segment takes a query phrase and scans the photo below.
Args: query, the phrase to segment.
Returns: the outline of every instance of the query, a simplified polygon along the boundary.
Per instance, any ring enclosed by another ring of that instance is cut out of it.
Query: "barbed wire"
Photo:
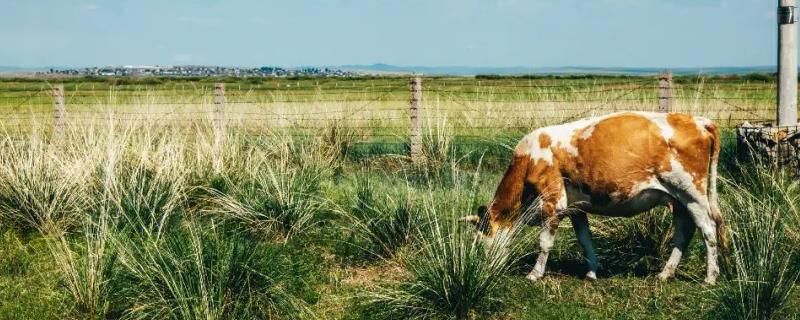
[[[715,99],[722,102],[724,102],[723,103],[736,109],[739,111],[746,112],[756,116],[759,117],[759,115],[740,107],[737,105],[731,103],[724,99]],[[704,96],[708,97],[708,93],[704,92],[702,89],[692,88],[694,87],[689,87],[689,89],[693,90]]]
[[[217,120],[230,130],[295,130],[307,131],[331,129],[358,130],[357,137],[367,139],[408,137],[409,127],[395,123],[408,121],[408,107],[370,108],[377,103],[407,102],[409,100],[392,98],[394,94],[404,92],[405,83],[399,81],[393,85],[348,86],[336,87],[292,85],[288,87],[247,86],[226,86],[224,106],[221,112],[212,111],[179,110],[179,106],[194,106],[213,107],[215,103],[203,100],[214,96],[211,87],[150,88],[142,86],[136,87],[97,89],[83,89],[69,92],[65,100],[65,105],[110,105],[121,108],[146,105],[161,106],[175,106],[169,111],[68,110],[65,120],[68,125],[76,127],[118,122],[125,123],[142,123],[144,127],[181,128],[211,128]],[[655,102],[659,97],[653,79],[619,82],[570,82],[558,85],[531,82],[524,84],[482,80],[462,85],[460,80],[444,81],[439,79],[424,82],[427,97],[446,97],[445,105],[455,104],[461,107],[422,107],[424,121],[451,121],[443,125],[436,123],[441,129],[452,130],[453,139],[487,138],[487,134],[468,134],[467,132],[499,131],[519,133],[526,132],[542,122],[556,124],[578,119],[591,112],[606,110],[611,104],[624,101]],[[695,85],[674,86],[675,92],[695,91],[698,95],[676,94],[672,98],[676,100],[720,101],[737,112],[747,113],[747,117],[737,116],[726,110],[718,110],[722,113],[728,112],[727,118],[719,114],[712,119],[730,124],[734,121],[762,121],[769,117],[756,113],[770,111],[754,107],[746,108],[727,101],[771,101],[775,98],[749,95],[717,96],[707,92],[714,84],[703,83]],[[54,111],[30,110],[15,110],[0,114],[0,119],[10,121],[2,126],[25,128],[25,121],[51,121],[52,117],[38,116],[50,114]],[[0,99],[17,102],[13,109],[50,97],[42,94],[46,88],[42,87],[38,90],[0,90]],[[280,103],[323,103],[328,102],[361,103],[350,109],[326,110],[299,109],[288,113],[273,107]],[[475,108],[470,102],[487,103],[491,105],[528,104],[557,104],[523,109],[504,109],[496,110]],[[749,85],[733,88],[734,92],[774,92],[774,88]],[[562,103],[599,102],[599,106],[570,107]],[[188,93],[195,94],[181,101],[170,100]],[[649,92],[653,93],[636,97],[627,97],[634,92]],[[611,97],[593,97],[589,94],[618,94]],[[237,109],[246,106],[255,106],[258,110]],[[469,113],[481,113],[480,119],[476,119]],[[407,145],[407,140],[391,143]],[[318,133],[309,133],[302,136],[318,136]],[[384,130],[396,132],[392,134],[380,133]],[[554,111],[560,114],[541,114]],[[128,101],[138,98],[146,101]],[[512,97],[505,99],[495,97]]]

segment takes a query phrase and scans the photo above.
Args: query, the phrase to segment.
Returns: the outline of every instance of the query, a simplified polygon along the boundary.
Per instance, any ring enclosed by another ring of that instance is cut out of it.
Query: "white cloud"
[[[84,9],[89,11],[93,11],[99,9],[99,6],[95,4],[88,4],[84,6]]]

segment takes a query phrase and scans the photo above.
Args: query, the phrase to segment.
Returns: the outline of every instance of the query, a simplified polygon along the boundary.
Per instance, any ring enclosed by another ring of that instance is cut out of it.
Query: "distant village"
[[[244,68],[234,67],[205,66],[108,66],[104,67],[95,67],[76,69],[53,69],[39,74],[60,75],[93,76],[154,76],[177,77],[197,77],[220,76],[247,77],[283,77],[304,76],[327,77],[349,77],[358,76],[359,74],[355,72],[326,68],[305,68],[289,69],[277,67]]]

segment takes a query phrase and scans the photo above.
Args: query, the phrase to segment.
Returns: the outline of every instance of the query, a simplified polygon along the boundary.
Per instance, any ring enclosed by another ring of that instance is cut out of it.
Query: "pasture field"
[[[672,217],[662,208],[629,219],[589,217],[601,265],[598,281],[581,279],[587,268],[567,218],[562,222],[545,278],[534,284],[524,278],[537,254],[537,227],[517,228],[504,251],[474,241],[473,229],[457,220],[491,199],[517,140],[533,128],[621,110],[658,110],[658,80],[644,77],[430,78],[423,79],[422,129],[424,161],[409,161],[408,79],[396,77],[348,79],[50,79],[4,79],[0,86],[0,319],[490,319],[787,319],[800,315],[800,295],[794,288],[800,275],[800,184],[785,174],[758,164],[737,162],[732,125],[742,121],[762,121],[774,118],[774,83],[767,77],[675,78],[673,110],[714,118],[724,129],[719,203],[731,233],[731,251],[724,257],[720,284],[703,286],[705,248],[697,235],[674,280],[662,283],[655,278],[668,256]],[[64,83],[66,115],[60,128],[55,129],[51,83]],[[217,112],[213,85],[225,81],[225,105]]]

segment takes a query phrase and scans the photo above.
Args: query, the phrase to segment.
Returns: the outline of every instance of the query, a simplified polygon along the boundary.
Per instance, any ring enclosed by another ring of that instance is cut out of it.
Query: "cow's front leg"
[[[543,218],[543,227],[539,235],[540,243],[540,252],[533,270],[528,274],[527,279],[535,281],[542,277],[544,275],[549,252],[553,246],[558,226],[560,222],[560,218],[558,214],[558,209],[562,209],[563,205],[559,202],[543,202],[542,214]]]
[[[596,273],[599,265],[598,261],[592,242],[592,237],[588,221],[587,214],[584,212],[577,212],[569,216],[579,244],[583,247],[589,270],[586,275],[587,279],[593,280],[597,279]]]
[[[545,225],[542,229],[539,236],[540,240],[540,251],[535,266],[527,276],[528,280],[536,281],[544,275],[546,265],[549,253],[553,245],[555,239],[558,223],[558,222],[554,223],[545,223]]]

